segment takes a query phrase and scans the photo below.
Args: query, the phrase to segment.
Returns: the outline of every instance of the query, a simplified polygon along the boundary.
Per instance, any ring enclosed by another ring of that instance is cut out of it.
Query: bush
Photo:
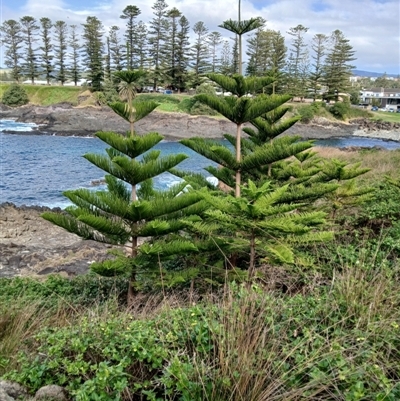
[[[298,113],[300,114],[301,118],[300,120],[301,122],[306,124],[310,122],[314,118],[315,110],[310,106],[312,105],[307,105],[298,108]]]
[[[28,103],[29,101],[27,94],[24,88],[20,85],[16,84],[11,84],[5,91],[2,98],[2,103],[9,106],[16,107],[24,105]]]
[[[195,99],[191,97],[192,98],[186,98],[181,101],[178,106],[178,109],[186,113],[190,113],[190,111],[196,101]]]
[[[350,104],[346,102],[337,102],[329,108],[330,113],[335,117],[339,119],[344,120],[349,116],[350,112]]]
[[[310,122],[315,116],[320,116],[326,114],[326,106],[325,102],[314,102],[311,104],[302,106],[297,109],[297,110],[301,117],[300,121],[306,124]]]
[[[16,277],[11,279],[5,278],[0,279],[0,286],[1,290],[0,301],[0,305],[9,303],[18,298],[22,297],[32,302],[32,301],[39,302],[45,305],[55,305],[61,299],[70,305],[89,306],[94,304],[103,302],[110,298],[111,294],[115,294],[122,303],[126,298],[126,281],[122,278],[111,278],[99,277],[98,275],[89,273],[89,274],[78,276],[72,279],[68,279],[55,275],[51,275],[44,281],[40,281],[29,278]]]
[[[214,110],[212,109],[208,106],[198,101],[196,101],[193,105],[190,110],[190,114],[195,115],[202,115],[215,116],[219,114]]]
[[[212,85],[205,83],[202,84],[196,87],[196,94],[206,94],[215,95],[216,93],[215,89]]]
[[[136,101],[153,101],[157,103],[172,103],[177,104],[181,101],[179,99],[171,95],[167,95],[159,94],[155,93],[157,94],[140,94],[136,97]]]

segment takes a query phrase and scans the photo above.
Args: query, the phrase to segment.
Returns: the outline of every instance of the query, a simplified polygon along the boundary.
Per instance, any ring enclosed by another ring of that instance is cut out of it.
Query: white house
[[[379,101],[380,107],[385,108],[389,107],[395,109],[400,109],[400,88],[391,89],[387,89],[380,87],[382,88],[373,88],[367,89],[361,88],[360,95],[361,103],[365,105],[370,105],[374,99]]]

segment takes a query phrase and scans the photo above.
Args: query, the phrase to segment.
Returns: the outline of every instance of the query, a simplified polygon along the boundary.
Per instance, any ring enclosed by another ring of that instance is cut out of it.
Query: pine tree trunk
[[[131,201],[133,202],[137,200],[136,189],[136,185],[134,185],[132,186],[131,197]]]
[[[249,269],[249,273],[248,278],[249,276],[249,282],[251,281],[254,275],[255,267],[255,258],[256,254],[255,249],[255,235],[254,230],[251,231],[250,246],[250,258]]]
[[[127,303],[128,307],[132,306],[135,298],[136,292],[133,284],[136,282],[136,276],[135,272],[132,272],[129,281],[127,299]],[[138,237],[132,235],[131,239],[132,243],[131,252],[131,257],[133,258],[137,256]]]
[[[236,160],[239,164],[241,160],[241,134],[242,124],[238,124],[237,126],[236,143]],[[241,172],[239,168],[236,172],[235,196],[236,197],[240,197],[241,195],[240,187],[241,183]]]
[[[134,132],[134,121],[130,121],[130,136],[133,137],[135,133]]]

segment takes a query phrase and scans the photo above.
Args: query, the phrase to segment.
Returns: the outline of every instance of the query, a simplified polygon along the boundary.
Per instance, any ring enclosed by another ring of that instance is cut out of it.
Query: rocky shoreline
[[[39,125],[38,129],[31,132],[37,134],[68,136],[92,136],[98,131],[113,131],[125,134],[129,129],[129,124],[118,116],[109,107],[74,107],[66,103],[45,107],[28,105],[17,108],[10,108],[0,104],[1,119],[13,119],[19,122],[27,122]],[[172,141],[195,136],[214,139],[221,138],[223,134],[235,132],[235,125],[223,118],[213,118],[205,116],[192,116],[182,113],[162,113],[156,111],[136,123],[135,128],[138,134],[149,132],[158,132],[168,140]],[[354,120],[350,123],[333,122],[324,118],[317,118],[308,124],[298,123],[285,132],[285,135],[297,135],[305,139],[325,139],[337,137],[362,136],[393,140],[400,140],[400,124],[376,122],[365,119]],[[15,132],[9,131],[6,133],[22,134],[26,136],[27,132]]]
[[[90,263],[94,261],[104,260],[111,246],[93,241],[85,240],[43,219],[40,214],[50,208],[35,206],[25,206],[17,207],[10,203],[0,204],[0,278],[19,276],[42,278],[49,274],[59,274],[67,278],[88,272]]]

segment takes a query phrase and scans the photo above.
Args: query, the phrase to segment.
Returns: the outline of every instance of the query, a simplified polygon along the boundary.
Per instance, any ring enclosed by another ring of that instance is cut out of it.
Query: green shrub
[[[177,104],[181,101],[180,100],[172,95],[154,94],[140,94],[136,97],[136,101],[145,101],[145,102],[149,101],[153,101],[157,103],[173,103]]]
[[[201,115],[214,116],[219,115],[217,114],[219,113],[212,109],[208,106],[198,101],[195,101],[190,110],[190,114],[195,115]]]
[[[350,112],[350,104],[346,102],[336,102],[335,104],[329,107],[329,110],[331,114],[335,117],[339,119],[344,120],[349,116]]]
[[[203,115],[214,116],[218,115],[218,113],[206,105],[198,101],[194,98],[186,98],[180,102],[178,106],[179,110],[192,115]]]
[[[103,92],[106,103],[110,103],[115,102],[120,100],[119,93],[118,95],[117,86],[111,81],[113,80],[106,80],[103,85]]]
[[[298,115],[299,113],[301,117],[300,121],[306,124],[310,122],[314,117],[319,116],[326,116],[327,113],[326,108],[326,103],[324,102],[313,102],[313,103],[306,105],[301,106],[297,108]]]
[[[301,117],[300,121],[303,123],[307,124],[308,123],[314,118],[315,113],[315,109],[310,105],[306,105],[298,108],[297,110]]]
[[[196,94],[206,94],[215,95],[216,93],[215,88],[211,85],[207,83],[202,83],[202,84],[196,87]]]
[[[31,301],[38,301],[48,305],[55,305],[58,301],[63,300],[70,305],[88,306],[105,301],[109,298],[111,294],[115,294],[122,303],[126,297],[126,280],[123,278],[108,278],[89,273],[90,274],[78,276],[72,279],[68,279],[55,275],[50,275],[45,281],[39,281],[34,279],[17,277],[13,278],[4,278],[0,279],[0,307],[18,298],[22,297]]]
[[[5,91],[2,98],[2,103],[9,106],[16,107],[24,105],[28,103],[29,101],[27,94],[25,90],[21,85],[15,84],[11,84]]]

